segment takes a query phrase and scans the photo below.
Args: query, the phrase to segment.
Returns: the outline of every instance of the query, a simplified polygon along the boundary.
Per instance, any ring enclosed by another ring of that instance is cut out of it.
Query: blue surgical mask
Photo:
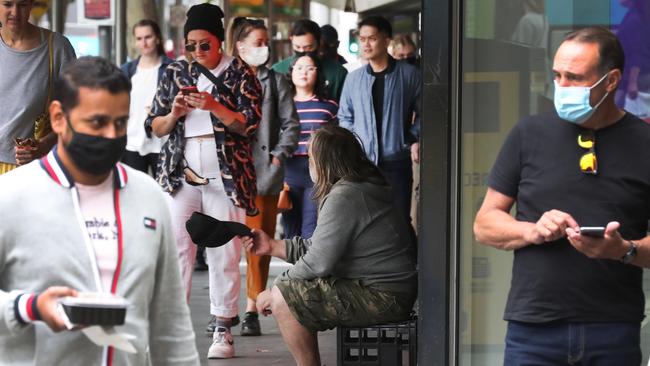
[[[609,93],[608,91],[593,108],[590,104],[590,91],[604,80],[608,74],[606,74],[591,87],[572,86],[568,87],[559,86],[555,81],[554,105],[559,117],[569,122],[577,124],[581,124],[588,120],[595,111],[605,99]]]

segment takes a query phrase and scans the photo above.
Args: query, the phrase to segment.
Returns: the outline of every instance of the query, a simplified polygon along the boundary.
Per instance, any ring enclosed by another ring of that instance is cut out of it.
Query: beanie
[[[201,4],[195,5],[190,8],[187,13],[187,19],[184,28],[184,36],[186,40],[189,32],[193,30],[204,30],[209,32],[222,41],[224,40],[224,29],[222,19],[225,15],[219,6],[207,3],[203,3]]]

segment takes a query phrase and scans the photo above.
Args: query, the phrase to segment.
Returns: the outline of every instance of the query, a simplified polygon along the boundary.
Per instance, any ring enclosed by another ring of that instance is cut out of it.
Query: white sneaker
[[[214,359],[218,358],[222,359],[234,357],[235,353],[234,348],[234,343],[232,335],[230,329],[225,327],[217,326],[213,335],[213,341],[212,345],[208,348],[208,359]]]

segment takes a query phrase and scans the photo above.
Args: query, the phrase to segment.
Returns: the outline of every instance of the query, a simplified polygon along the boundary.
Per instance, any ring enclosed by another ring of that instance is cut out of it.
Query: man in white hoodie
[[[56,89],[58,94],[49,107],[53,132],[57,133],[58,143],[47,156],[0,177],[0,211],[2,215],[0,222],[0,363],[15,365],[170,365],[198,365],[198,357],[180,275],[168,210],[162,193],[154,181],[144,174],[118,163],[126,145],[130,82],[114,64],[100,58],[84,57],[66,67]],[[67,331],[56,305],[63,296],[76,296],[81,292],[111,293],[126,298],[129,304],[124,325],[117,327],[117,331],[134,335],[135,354],[95,345],[80,331]]]

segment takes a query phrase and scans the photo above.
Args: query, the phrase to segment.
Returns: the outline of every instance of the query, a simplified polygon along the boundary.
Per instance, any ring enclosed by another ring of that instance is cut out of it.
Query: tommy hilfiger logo
[[[151,218],[145,217],[143,221],[145,227],[150,229],[155,230],[156,228],[156,220]]]

